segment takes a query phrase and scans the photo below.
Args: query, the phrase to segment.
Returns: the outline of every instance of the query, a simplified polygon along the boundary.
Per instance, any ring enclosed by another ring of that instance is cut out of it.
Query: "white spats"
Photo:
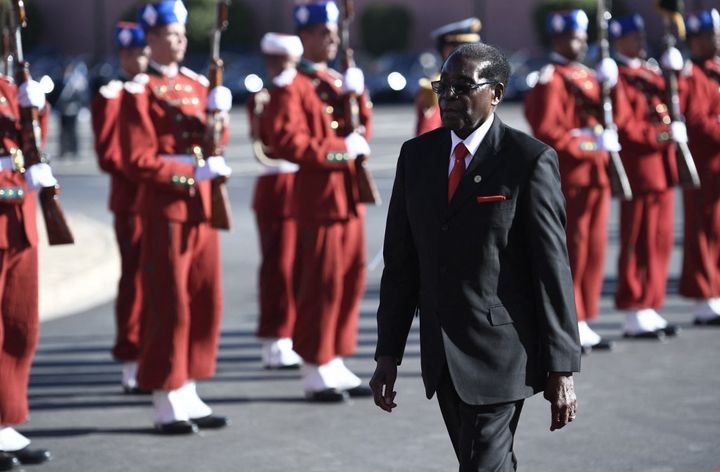
[[[0,451],[11,452],[20,450],[28,446],[31,441],[11,427],[0,427]]]
[[[578,321],[578,331],[580,340],[580,344],[584,347],[591,347],[596,344],[600,343],[602,338],[588,326],[587,322],[583,321]]]
[[[122,366],[122,386],[127,389],[133,389],[138,388],[137,380],[138,362],[125,362]]]
[[[165,424],[177,421],[187,421],[190,419],[201,418],[212,414],[212,409],[199,398],[196,389],[196,385],[194,381],[188,381],[183,387],[173,390],[157,390],[153,391],[153,396],[154,418],[156,424]]]
[[[265,368],[274,369],[292,366],[296,366],[301,364],[302,360],[298,354],[293,349],[292,339],[288,338],[275,338],[271,339],[264,339],[262,343],[262,363]]]
[[[306,392],[320,391],[332,388],[340,390],[346,390],[354,388],[358,386],[362,383],[360,379],[347,368],[341,358],[336,358],[331,361],[323,365],[309,364],[304,364],[302,368],[303,380],[303,387]]]

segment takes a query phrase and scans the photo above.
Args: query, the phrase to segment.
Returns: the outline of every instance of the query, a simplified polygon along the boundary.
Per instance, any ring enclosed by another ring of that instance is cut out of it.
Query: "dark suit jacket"
[[[403,143],[388,213],[384,251],[385,265],[381,285],[376,356],[389,355],[401,361],[414,314],[419,309],[422,373],[428,398],[432,397],[446,364],[460,398],[467,404],[493,404],[526,398],[543,389],[549,371],[579,371],[580,352],[571,275],[566,248],[564,200],[561,191],[557,154],[551,147],[503,124],[498,116],[475,154],[450,204],[446,200],[451,137],[448,128],[441,128]]]

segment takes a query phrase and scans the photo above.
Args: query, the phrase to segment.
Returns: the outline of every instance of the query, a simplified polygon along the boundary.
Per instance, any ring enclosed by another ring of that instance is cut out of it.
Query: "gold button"
[[[339,88],[342,87],[343,83],[342,80],[338,79],[337,78],[334,82],[335,87]]]
[[[186,97],[184,97],[181,101],[182,105],[186,105],[190,104],[190,99]]]
[[[332,106],[327,106],[325,111],[327,112],[325,113],[332,114],[334,111],[334,107]]]
[[[195,183],[195,182],[194,178],[191,177],[187,179],[187,183],[189,186],[193,186]]]
[[[165,85],[161,85],[159,88],[159,92],[162,94],[166,93],[168,89],[169,88]]]
[[[583,88],[587,90],[594,88],[592,82],[588,81],[584,81],[586,82],[583,82]]]
[[[190,85],[185,85],[184,87],[184,91],[189,93],[190,92],[191,92],[195,89]]]
[[[198,105],[199,103],[199,99],[197,97],[193,97],[191,100],[191,103],[194,105]]]
[[[0,96],[0,104],[6,104],[8,101],[5,96]]]
[[[174,90],[179,91],[181,91],[183,88],[184,87],[180,84],[175,84],[174,89]]]
[[[662,122],[667,125],[671,124],[671,118],[667,115],[662,118]]]
[[[657,113],[663,113],[667,111],[667,107],[665,104],[661,103],[655,107]]]
[[[339,127],[339,123],[336,121],[334,120],[330,123],[330,127],[334,130],[335,130]]]

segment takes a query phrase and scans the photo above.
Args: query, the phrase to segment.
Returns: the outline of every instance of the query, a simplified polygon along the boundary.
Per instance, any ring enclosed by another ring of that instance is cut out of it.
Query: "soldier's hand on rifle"
[[[369,145],[367,141],[363,136],[356,132],[352,132],[345,138],[345,142],[347,149],[348,154],[348,158],[353,159],[361,155],[366,156],[370,156],[370,149]]]
[[[620,145],[617,131],[613,129],[606,129],[596,136],[596,143],[600,151],[618,152],[622,149]]]
[[[609,83],[610,87],[614,87],[617,83],[619,74],[617,63],[611,58],[605,58],[599,62],[596,67],[596,71],[597,77],[600,82],[605,82]]]
[[[223,156],[211,156],[205,160],[205,165],[196,168],[195,177],[197,181],[211,180],[217,177],[229,177],[233,171],[227,164]]]
[[[680,71],[684,68],[684,61],[681,53],[678,49],[674,47],[669,47],[663,54],[660,61],[662,68],[667,70]]]
[[[685,123],[680,121],[673,121],[671,124],[671,132],[673,140],[678,143],[688,143],[688,138],[687,129]]]
[[[41,110],[45,105],[46,101],[44,92],[41,85],[36,81],[30,80],[18,86],[18,101],[21,107],[24,108],[34,107]]]
[[[356,67],[351,67],[346,70],[343,79],[343,92],[348,93],[354,93],[357,95],[362,95],[365,89],[364,74],[362,70]]]
[[[213,88],[208,95],[207,102],[207,109],[210,111],[214,111],[229,112],[232,108],[232,94],[229,88],[223,86],[219,86]]]
[[[35,191],[41,188],[57,186],[57,181],[53,174],[50,166],[45,163],[38,163],[27,168],[24,175],[29,191]]]

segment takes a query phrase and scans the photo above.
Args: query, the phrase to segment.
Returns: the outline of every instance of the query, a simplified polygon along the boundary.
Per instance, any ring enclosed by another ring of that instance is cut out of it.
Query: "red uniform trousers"
[[[684,213],[684,250],[682,270],[679,288],[680,294],[689,298],[706,299],[720,296],[720,198],[715,197],[716,192],[705,192],[701,190],[687,190],[683,191]]]
[[[141,297],[142,293],[142,279],[140,269],[140,262],[142,227],[141,219],[137,214],[129,212],[115,212],[114,217],[114,228],[121,259],[121,274],[118,286],[118,293],[115,304],[116,330],[116,338],[112,353],[115,359],[121,361],[136,361],[139,353],[140,319],[142,307]]]
[[[599,313],[599,303],[603,281],[603,274],[607,240],[607,225],[610,201],[610,192],[608,187],[569,187],[564,190],[566,201],[567,223],[566,229],[569,258],[573,279],[578,321],[587,321],[595,319]]]
[[[38,342],[39,326],[38,301],[38,248],[26,246],[21,249],[9,248],[0,250],[0,425],[12,425],[22,423],[27,419],[28,413],[27,388],[32,359]]]
[[[353,216],[345,220],[324,221],[298,220],[298,278],[296,286],[297,319],[293,336],[293,349],[307,362],[320,365],[330,362],[334,358],[352,354],[356,350],[360,302],[364,293],[366,274],[366,256],[364,226],[364,209],[358,205],[358,216]]]
[[[615,302],[618,309],[629,309],[660,308],[664,302],[670,260],[673,244],[673,221],[674,193],[672,189],[635,195],[631,201],[622,201],[620,227],[621,248],[618,266],[618,285]]]
[[[189,380],[200,380],[214,375],[221,321],[222,305],[218,232],[207,223],[181,223],[154,217],[143,218],[142,253],[141,257],[144,312],[141,322],[141,349],[139,361],[138,382],[141,388],[149,390],[171,390],[180,388]]]
[[[296,318],[296,308],[293,282],[297,239],[297,224],[295,218],[289,215],[289,211],[283,211],[289,204],[292,194],[292,183],[294,179],[294,172],[260,176],[256,184],[253,209],[255,209],[261,249],[261,262],[259,272],[260,316],[257,334],[259,338],[287,338],[292,336]]]

